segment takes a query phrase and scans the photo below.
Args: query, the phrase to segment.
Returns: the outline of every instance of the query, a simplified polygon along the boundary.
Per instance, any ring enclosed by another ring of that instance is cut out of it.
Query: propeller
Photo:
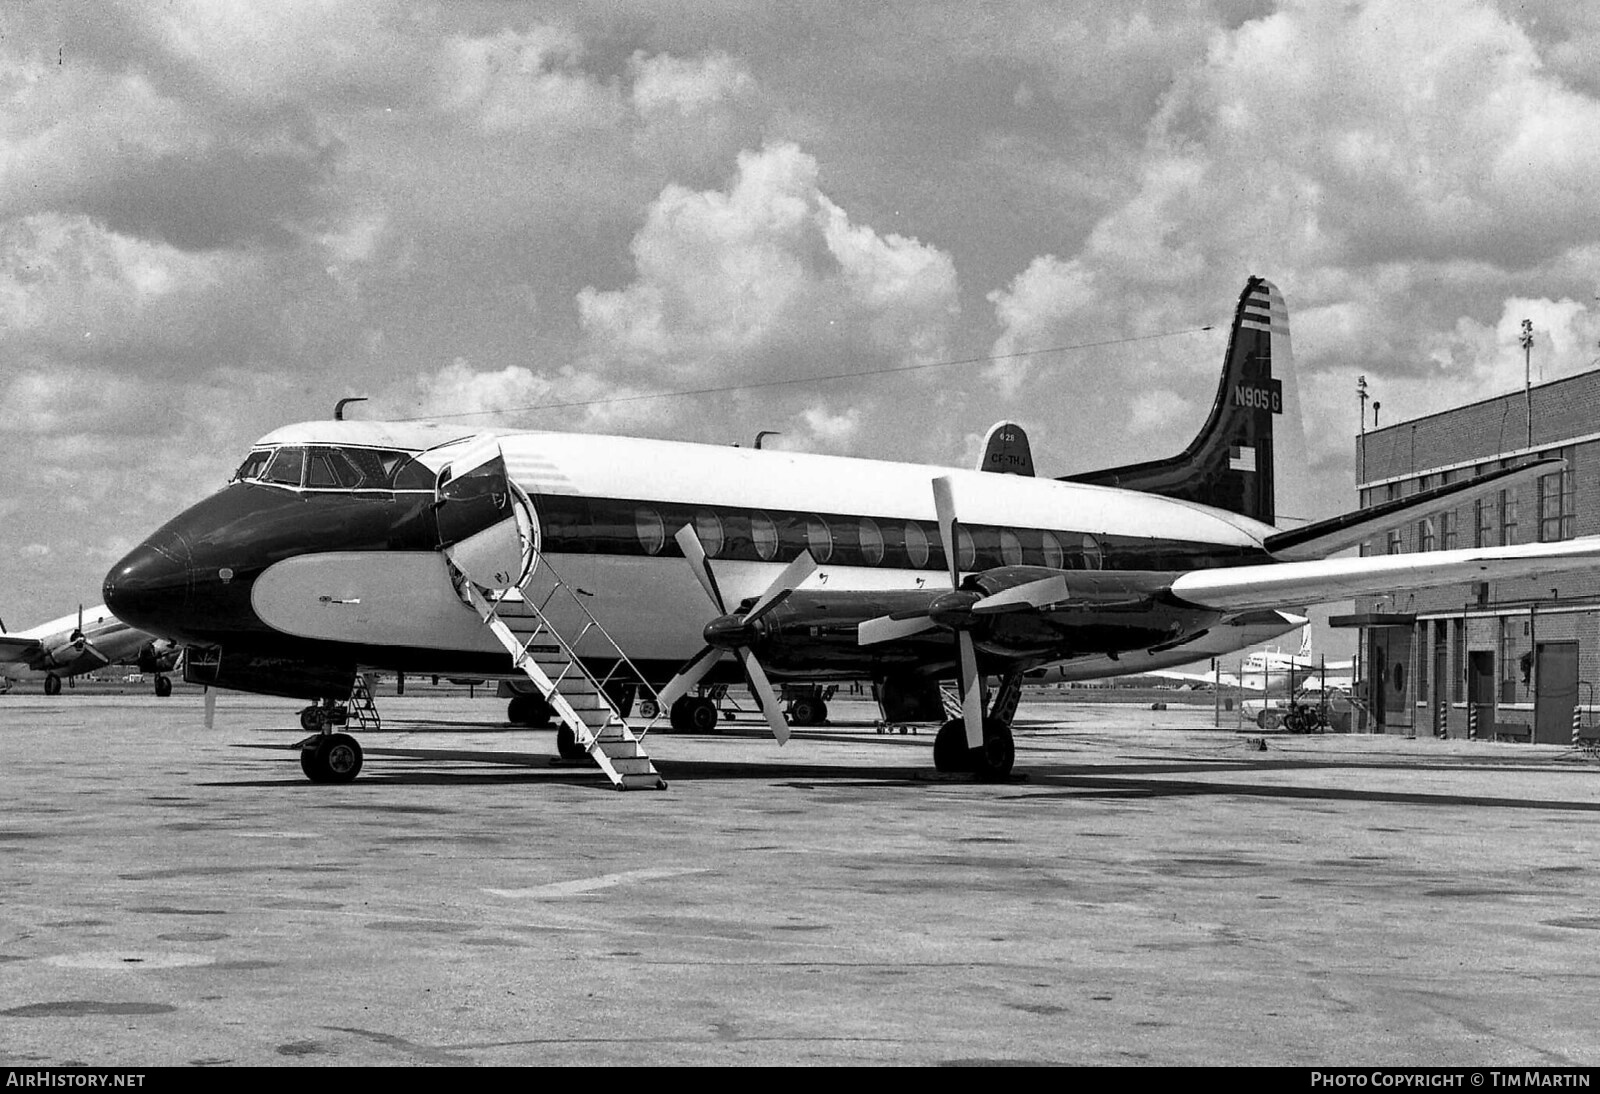
[[[940,539],[949,572],[951,591],[935,598],[926,609],[892,614],[863,621],[858,627],[858,644],[869,645],[904,638],[938,627],[951,629],[956,636],[958,661],[958,684],[968,747],[976,749],[984,744],[982,690],[971,629],[975,605],[985,600],[982,594],[962,589],[958,553],[958,522],[951,478],[941,477],[933,480],[932,485]]]
[[[741,614],[729,613],[708,558],[692,525],[684,525],[675,536],[697,579],[720,614],[704,628],[708,644],[657,694],[662,707],[667,708],[699,684],[725,652],[732,651],[740,660],[748,681],[779,744],[785,743],[791,733],[776,694],[750,647],[757,637],[756,626],[762,618],[784,601],[817,567],[808,550],[789,563],[748,611]]]

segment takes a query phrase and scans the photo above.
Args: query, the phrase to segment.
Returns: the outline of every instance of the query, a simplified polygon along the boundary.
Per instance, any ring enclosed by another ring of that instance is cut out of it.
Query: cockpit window
[[[279,449],[263,477],[264,481],[296,487],[300,485],[305,461],[306,450],[301,447],[285,447]]]
[[[411,459],[402,466],[394,476],[393,489],[401,491],[410,490],[425,490],[430,492],[434,491],[437,474],[416,459]]]
[[[233,480],[249,480],[258,478],[273,454],[273,449],[259,449],[250,452],[234,474]]]

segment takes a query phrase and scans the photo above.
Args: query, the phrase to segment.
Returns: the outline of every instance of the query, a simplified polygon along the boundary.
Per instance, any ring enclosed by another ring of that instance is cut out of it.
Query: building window
[[[1433,518],[1424,518],[1418,522],[1417,529],[1418,537],[1417,548],[1418,552],[1429,552],[1435,550],[1437,546],[1435,531],[1435,524]]]
[[[1387,532],[1386,539],[1386,548],[1385,553],[1388,555],[1397,555],[1403,552],[1402,532],[1398,529],[1391,529]]]
[[[1454,509],[1439,514],[1439,546],[1441,550],[1454,550],[1457,546],[1457,513]]]
[[[1508,546],[1516,544],[1516,532],[1518,521],[1518,502],[1514,492],[1505,488],[1498,493],[1498,511],[1500,531],[1500,546]]]
[[[1560,471],[1539,477],[1538,484],[1539,524],[1539,542],[1551,542],[1573,538],[1575,519],[1575,476],[1574,472],[1575,446],[1569,446],[1552,455],[1559,455],[1567,459],[1567,467]]]
[[[1481,498],[1474,503],[1474,530],[1473,547],[1495,546],[1494,538],[1495,528],[1495,506],[1491,498]]]

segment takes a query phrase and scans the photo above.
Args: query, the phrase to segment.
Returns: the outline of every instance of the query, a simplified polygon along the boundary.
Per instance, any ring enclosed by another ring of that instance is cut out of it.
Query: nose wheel
[[[347,783],[355,779],[361,769],[363,761],[362,749],[354,737],[341,733],[323,733],[301,744],[301,766],[308,779],[314,783]]]

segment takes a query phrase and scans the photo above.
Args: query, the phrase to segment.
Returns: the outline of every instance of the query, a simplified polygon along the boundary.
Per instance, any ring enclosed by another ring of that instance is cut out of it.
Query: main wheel
[[[971,772],[971,750],[967,747],[965,723],[962,719],[950,719],[942,725],[935,739],[933,754],[936,770],[945,773]]]
[[[301,762],[304,773],[313,783],[348,783],[356,778],[362,768],[363,756],[359,743],[352,737],[346,734],[320,735],[313,744],[301,749]]]
[[[154,692],[157,697],[165,698],[171,695],[173,686],[170,678],[164,675],[157,675],[154,684]]]
[[[790,718],[794,724],[804,726],[813,726],[822,724],[826,720],[827,712],[825,701],[812,696],[802,696],[794,701],[791,707]]]
[[[554,712],[548,702],[537,694],[517,694],[508,703],[508,719],[512,724],[537,728],[545,728],[549,726]]]
[[[976,776],[983,781],[999,781],[1009,778],[1015,759],[1014,739],[1009,726],[986,719],[984,729],[984,745],[969,752],[969,761]]]
[[[1255,718],[1258,728],[1267,731],[1276,730],[1281,724],[1281,716],[1278,711],[1271,709],[1262,709]]]
[[[577,760],[585,758],[588,754],[586,750],[578,744],[574,731],[563,723],[556,731],[556,744],[558,755],[564,760]]]
[[[59,695],[62,688],[61,678],[55,674],[51,673],[46,676],[44,683],[44,693],[48,696],[52,696]]]
[[[691,730],[698,733],[706,733],[715,732],[719,727],[719,716],[717,704],[709,698],[699,697],[691,700],[688,715]]]

